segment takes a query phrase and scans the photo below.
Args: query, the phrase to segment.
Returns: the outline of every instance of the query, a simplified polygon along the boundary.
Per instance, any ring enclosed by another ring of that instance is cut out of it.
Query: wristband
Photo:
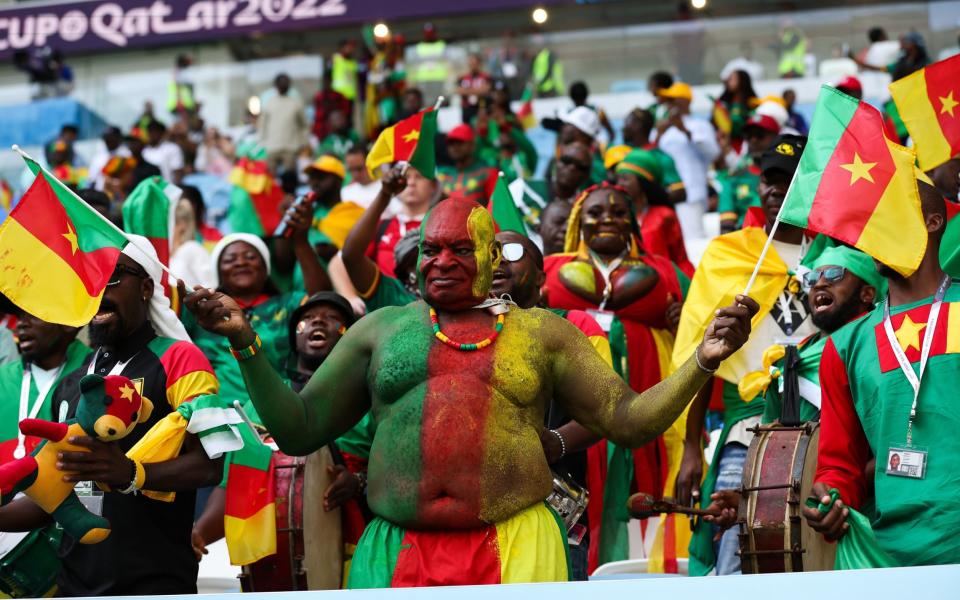
[[[358,482],[359,486],[358,494],[362,496],[365,494],[367,486],[367,477],[365,472],[357,472],[353,474]]]
[[[704,366],[701,361],[699,356],[701,347],[702,346],[698,345],[695,350],[694,357],[697,365],[700,370],[708,374],[715,374],[717,371],[717,369],[709,369]]]
[[[129,486],[125,489],[118,491],[122,494],[128,494],[132,493],[136,494],[144,486],[146,476],[145,469],[141,462],[134,459],[130,459],[133,465],[132,470],[133,472]]]
[[[239,361],[247,360],[260,353],[262,346],[262,342],[259,335],[255,334],[255,339],[253,343],[246,347],[241,349],[236,349],[230,346],[229,349],[234,358]]]

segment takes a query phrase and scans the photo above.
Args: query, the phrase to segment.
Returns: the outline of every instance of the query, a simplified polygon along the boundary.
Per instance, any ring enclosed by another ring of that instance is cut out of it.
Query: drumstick
[[[655,500],[652,495],[641,493],[637,493],[630,497],[627,504],[629,511],[634,518],[644,518],[663,513],[676,513],[697,516],[720,516],[721,512],[683,506],[674,502],[663,500]]]

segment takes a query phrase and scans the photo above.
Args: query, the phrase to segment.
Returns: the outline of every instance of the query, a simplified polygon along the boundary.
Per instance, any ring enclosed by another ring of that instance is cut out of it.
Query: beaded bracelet
[[[567,452],[565,441],[562,435],[558,430],[554,429],[548,430],[555,435],[559,441],[561,446],[561,454],[558,460],[566,456]]]
[[[234,358],[239,361],[246,360],[251,358],[259,353],[262,347],[262,342],[260,336],[255,333],[255,339],[253,343],[246,347],[241,349],[236,349],[231,346],[229,349]]]

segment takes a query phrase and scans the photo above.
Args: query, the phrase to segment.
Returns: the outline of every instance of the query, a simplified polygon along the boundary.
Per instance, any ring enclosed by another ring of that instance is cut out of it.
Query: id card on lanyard
[[[83,481],[76,484],[74,490],[84,506],[91,512],[102,517],[103,511],[104,492],[97,487],[92,481]],[[110,370],[108,375],[119,375],[127,365],[136,355],[136,354],[125,361],[118,361]],[[87,369],[87,374],[94,374],[96,367],[96,363],[100,352],[99,348],[92,358]]]
[[[908,419],[905,443],[903,446],[891,446],[888,451],[885,473],[891,476],[924,479],[928,453],[925,449],[914,447],[912,437],[912,428],[917,415],[918,400],[922,381],[927,365],[944,297],[951,284],[951,278],[945,275],[936,293],[925,328],[919,365],[919,376],[914,370],[899,342],[893,329],[890,313],[889,296],[885,304],[883,324],[886,336],[896,358],[900,369],[913,390],[913,398]]]
[[[24,366],[24,372],[21,383],[19,410],[19,422],[27,418],[35,419],[54,386],[62,371],[63,365],[58,368],[51,379],[44,384],[42,390],[40,385],[37,386],[38,393],[33,405],[28,407],[30,391],[33,380],[31,364],[27,362]],[[13,453],[15,459],[26,457],[25,436],[18,428],[17,439],[17,445]]]

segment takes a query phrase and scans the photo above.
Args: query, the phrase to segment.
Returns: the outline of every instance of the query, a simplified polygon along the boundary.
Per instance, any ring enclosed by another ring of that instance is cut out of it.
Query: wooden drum
[[[744,469],[739,509],[740,523],[740,548],[742,572],[746,574],[832,570],[834,564],[836,545],[828,542],[818,533],[809,527],[802,515],[803,503],[811,488],[816,469],[819,434],[819,422],[808,422],[794,427],[775,425],[757,427],[749,449]]]

